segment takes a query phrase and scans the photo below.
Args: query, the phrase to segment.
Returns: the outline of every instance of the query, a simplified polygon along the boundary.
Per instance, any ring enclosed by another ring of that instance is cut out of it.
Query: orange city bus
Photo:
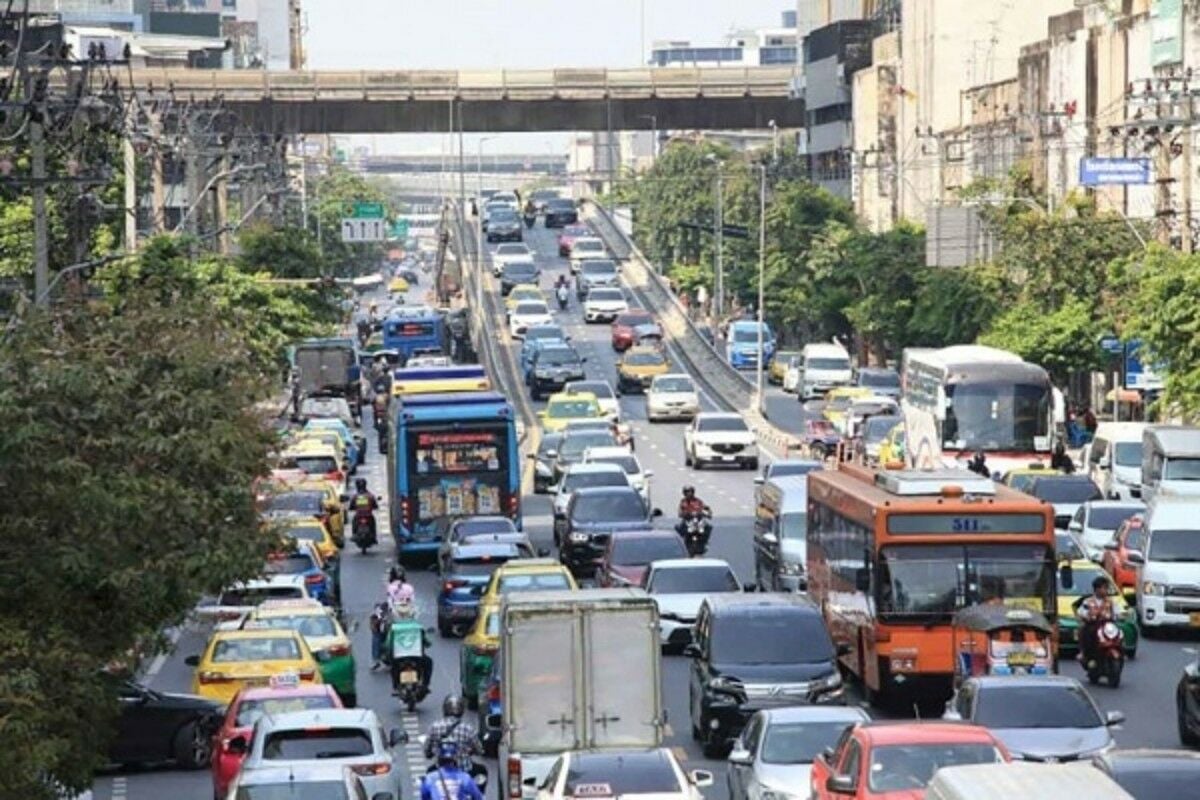
[[[875,470],[843,462],[837,469],[810,472],[808,476],[807,560],[809,595],[822,610],[834,641],[842,645],[842,664],[862,681],[868,699],[873,702],[891,697],[947,697],[951,689],[955,664],[951,619],[957,610],[976,604],[1000,604],[1037,610],[1053,622],[1056,616],[1056,576],[1053,506],[965,470]]]

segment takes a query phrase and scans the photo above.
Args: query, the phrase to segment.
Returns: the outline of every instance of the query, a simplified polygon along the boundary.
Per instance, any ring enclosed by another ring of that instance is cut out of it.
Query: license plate
[[[416,670],[403,670],[400,674],[400,682],[403,684],[417,683],[419,680],[419,676]]]
[[[720,458],[721,461],[734,461],[736,456],[729,455],[721,455]]]
[[[1010,653],[1007,657],[1007,661],[1010,666],[1017,666],[1032,667],[1036,661],[1036,657],[1034,653],[1026,651],[1027,652],[1016,652]]]
[[[1200,627],[1200,611],[1189,612],[1189,624],[1193,627]]]

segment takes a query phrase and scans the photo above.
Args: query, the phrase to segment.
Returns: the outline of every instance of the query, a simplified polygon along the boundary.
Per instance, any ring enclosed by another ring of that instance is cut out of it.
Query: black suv
[[[540,400],[544,394],[561,390],[570,381],[581,380],[585,377],[584,362],[586,361],[571,345],[545,345],[534,353],[529,372],[529,385],[532,399]]]
[[[705,757],[722,758],[754,712],[765,708],[811,704],[844,704],[844,689],[837,663],[837,654],[819,608],[805,597],[791,594],[723,594],[706,597],[698,614],[693,641],[683,652],[693,658],[689,690],[689,707],[693,736],[702,742]]]
[[[573,200],[565,198],[556,198],[546,201],[544,213],[544,223],[546,228],[560,228],[570,224],[575,224],[578,220],[578,211]]]
[[[621,531],[641,531],[650,528],[653,518],[663,515],[661,509],[648,509],[637,491],[630,486],[618,487],[587,487],[576,490],[568,503],[564,519],[557,521],[560,560],[575,574],[591,576],[602,561],[610,536]]]
[[[537,285],[540,277],[540,271],[533,261],[514,261],[505,263],[502,268],[500,284],[502,295],[507,296],[515,286],[523,284]]]

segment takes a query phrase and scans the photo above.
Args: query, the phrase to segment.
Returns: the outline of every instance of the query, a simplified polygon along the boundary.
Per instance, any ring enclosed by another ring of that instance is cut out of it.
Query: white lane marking
[[[119,776],[112,779],[111,796],[112,800],[125,800],[127,793],[127,778]]]

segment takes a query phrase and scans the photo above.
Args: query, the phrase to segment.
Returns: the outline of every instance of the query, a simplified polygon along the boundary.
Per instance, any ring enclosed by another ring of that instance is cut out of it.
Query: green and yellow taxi
[[[774,384],[781,385],[783,382],[787,371],[794,362],[802,357],[802,352],[791,350],[782,350],[774,353],[769,363],[766,376],[768,381]]]
[[[1016,491],[1028,492],[1035,480],[1040,477],[1065,474],[1060,470],[1053,469],[1041,464],[1033,463],[1026,467],[1012,469],[1005,473],[1000,481]]]
[[[537,591],[576,590],[578,586],[570,571],[559,561],[547,558],[522,559],[506,562],[494,571],[480,600],[480,609],[490,606],[499,607],[501,597],[507,594],[520,592]]]
[[[617,392],[644,392],[657,376],[669,373],[672,367],[664,352],[656,347],[639,345],[630,348],[622,354],[617,365]]]
[[[285,540],[306,541],[313,544],[322,558],[327,562],[336,558],[339,554],[339,549],[326,523],[317,517],[295,515],[278,518],[272,521],[278,528]]]
[[[460,678],[461,694],[472,708],[477,706],[478,694],[489,675],[500,643],[500,606],[496,604],[481,606],[474,625],[463,641],[460,653]]]
[[[300,684],[323,684],[317,661],[300,634],[292,630],[217,630],[212,634],[202,654],[188,657],[184,662],[195,668],[191,693],[228,705],[240,689],[270,685],[273,677],[293,674]]]
[[[545,409],[537,413],[545,433],[561,432],[569,423],[581,420],[600,419],[604,417],[604,413],[595,394],[588,392],[568,394],[560,392],[550,396]]]
[[[356,703],[355,664],[351,642],[332,609],[316,601],[302,600],[268,600],[261,604],[243,620],[241,630],[291,630],[299,633],[317,661],[322,681],[333,686],[346,706],[352,708]]]
[[[1098,577],[1105,577],[1109,583],[1109,592],[1117,612],[1116,624],[1120,627],[1124,635],[1124,648],[1128,657],[1135,658],[1138,644],[1138,630],[1135,614],[1108,573],[1099,565],[1086,558],[1060,562],[1058,571],[1059,579],[1057,602],[1060,656],[1072,656],[1078,653],[1078,634],[1080,623],[1074,609],[1074,605],[1078,599],[1092,593],[1093,580]],[[1070,586],[1066,585],[1066,576],[1070,574]],[[1068,564],[1072,568],[1068,571],[1062,568]]]

